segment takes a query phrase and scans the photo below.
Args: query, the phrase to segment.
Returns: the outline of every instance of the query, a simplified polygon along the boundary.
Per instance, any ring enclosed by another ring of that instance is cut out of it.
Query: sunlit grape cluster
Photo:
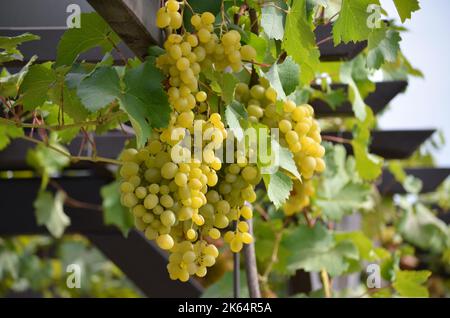
[[[199,80],[200,72],[205,69],[210,70],[215,69],[219,71],[229,67],[234,71],[240,71],[243,66],[242,60],[253,60],[257,54],[254,48],[248,45],[241,46],[240,42],[241,38],[239,32],[232,30],[223,34],[221,40],[214,32],[214,24],[215,19],[214,15],[208,12],[205,12],[200,15],[194,15],[191,19],[191,23],[196,32],[192,33],[186,32],[182,35],[178,34],[170,34],[165,42],[164,46],[166,53],[158,57],[156,62],[158,67],[162,69],[164,73],[169,75],[169,83],[170,87],[168,91],[169,99],[171,104],[177,112],[184,112],[193,109],[198,102],[202,108],[208,96],[204,90],[199,89]]]
[[[156,18],[156,23],[157,27],[162,28],[169,27],[174,30],[179,29],[182,25],[182,15],[178,12],[180,8],[180,3],[175,0],[170,0],[165,3],[165,6],[161,8],[157,11]]]
[[[212,114],[208,121],[193,118],[189,122],[180,121],[178,116],[173,115],[170,125],[159,133],[155,132],[149,140],[147,146],[141,149],[126,149],[121,156],[123,164],[120,170],[122,181],[120,186],[122,204],[131,210],[134,216],[137,229],[141,230],[149,240],[154,240],[161,249],[173,252],[188,248],[178,246],[185,243],[194,244],[193,251],[198,252],[194,262],[200,270],[193,273],[199,275],[204,272],[204,268],[214,265],[209,258],[205,262],[202,250],[208,246],[200,236],[216,239],[220,237],[220,231],[215,227],[214,214],[216,209],[212,210],[212,216],[205,213],[206,208],[200,209],[208,203],[207,197],[214,197],[214,192],[208,191],[208,187],[214,187],[218,181],[217,171],[221,169],[222,165],[220,159],[216,157],[214,151],[206,145],[221,145],[226,137],[226,131],[218,114]],[[202,132],[210,131],[213,138],[204,141],[200,148],[204,150],[197,159],[192,147],[186,147],[181,142],[188,140],[193,143],[194,126]],[[192,274],[192,268],[188,270],[185,263],[177,263],[174,255],[174,261],[169,264],[168,269],[172,278],[186,281]],[[219,199],[216,204],[228,204],[223,200]],[[202,248],[194,248],[196,243],[200,244]],[[174,270],[174,264],[178,264],[179,270]],[[202,231],[203,227],[208,228],[208,232]],[[211,252],[213,246],[205,250]],[[210,256],[217,254],[208,252]],[[186,270],[190,273],[186,277]]]
[[[293,214],[295,209],[296,213],[309,204],[309,196],[313,194],[312,184],[307,181],[312,178],[315,172],[320,173],[325,169],[325,163],[323,157],[325,153],[325,149],[321,144],[320,128],[318,123],[314,118],[314,110],[309,104],[296,105],[294,101],[288,100],[283,101],[277,110],[277,95],[276,90],[271,87],[266,79],[261,79],[260,83],[249,88],[247,84],[241,83],[237,85],[235,93],[236,99],[245,104],[251,122],[264,124],[271,128],[279,128],[280,136],[280,144],[290,150],[294,155],[294,160],[299,171],[302,177],[302,181],[295,181],[292,196],[285,207],[286,214]]]
[[[289,198],[284,205],[283,209],[286,215],[290,216],[296,214],[304,208],[310,205],[310,197],[314,195],[315,189],[312,180],[306,180],[300,181],[295,179],[293,185],[293,190],[292,190]]]

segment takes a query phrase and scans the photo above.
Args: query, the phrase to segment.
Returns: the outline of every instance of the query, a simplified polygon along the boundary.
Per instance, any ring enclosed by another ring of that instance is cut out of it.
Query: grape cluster
[[[169,27],[174,30],[179,29],[182,25],[182,15],[177,11],[180,9],[180,5],[178,1],[174,0],[170,0],[165,3],[165,6],[161,8],[157,11],[156,18],[156,24],[158,28],[164,28]]]
[[[321,173],[325,168],[325,164],[323,157],[325,153],[325,149],[321,144],[320,128],[318,123],[314,118],[314,110],[309,104],[297,105],[292,100],[286,100],[282,102],[281,109],[277,110],[277,95],[276,90],[272,88],[267,80],[262,78],[259,83],[251,87],[243,83],[238,84],[236,88],[235,95],[236,99],[246,105],[250,121],[256,123],[260,122],[266,125],[270,128],[279,128],[280,136],[280,144],[288,149],[293,153],[297,168],[301,174],[303,181],[295,181],[294,186],[293,195],[285,207],[285,214],[293,214],[294,210],[298,212],[304,207],[309,205],[309,196],[313,194],[313,189],[312,185],[309,181],[313,176],[315,172]]]
[[[283,208],[284,212],[287,216],[293,215],[309,205],[310,203],[310,197],[314,195],[315,189],[312,180],[308,179],[303,181],[295,180],[293,184],[293,190],[292,190],[289,198],[285,204]]]
[[[200,72],[204,69],[210,69],[223,70],[228,67],[235,71],[240,71],[243,66],[242,60],[253,60],[257,54],[254,48],[248,45],[241,46],[240,42],[241,38],[239,32],[232,30],[223,34],[221,40],[214,32],[214,24],[215,19],[214,15],[208,12],[205,12],[200,15],[194,15],[191,19],[191,23],[196,32],[192,33],[186,32],[182,35],[178,34],[170,34],[165,42],[164,46],[166,53],[158,57],[156,62],[158,67],[162,69],[164,73],[169,75],[169,83],[170,87],[168,91],[169,99],[171,104],[177,112],[185,112],[194,108],[199,102],[203,108],[208,97],[206,92],[198,89]]]

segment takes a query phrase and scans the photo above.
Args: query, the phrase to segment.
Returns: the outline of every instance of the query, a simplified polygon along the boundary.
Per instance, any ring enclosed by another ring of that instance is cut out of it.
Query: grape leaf
[[[408,207],[404,213],[398,227],[401,234],[405,240],[425,250],[429,250],[433,253],[441,253],[446,248],[450,248],[450,231],[444,222],[440,220],[423,204],[416,204],[416,205]]]
[[[366,116],[366,105],[361,95],[358,87],[352,75],[352,63],[344,63],[341,68],[340,76],[341,82],[348,85],[348,95],[351,102],[353,111],[357,119],[364,120]]]
[[[45,191],[40,191],[34,203],[34,205],[37,223],[39,225],[45,225],[49,231],[54,237],[59,238],[63,235],[65,228],[70,225],[70,219],[64,212],[63,206],[66,196],[65,192],[58,191],[54,197],[51,192]]]
[[[370,187],[366,186],[362,186],[357,184],[349,183],[339,189],[330,189],[330,187],[321,187],[320,190],[329,190],[326,192],[324,191],[319,193],[315,201],[315,205],[320,208],[327,217],[333,220],[339,220],[346,214],[350,214],[354,212],[359,208],[361,208],[366,201],[368,196],[370,193]]]
[[[293,183],[291,178],[281,171],[278,171],[272,174],[264,174],[263,179],[267,190],[267,194],[270,200],[275,206],[278,209],[285,203],[288,198],[293,187]]]
[[[292,152],[288,149],[282,146],[274,139],[271,143],[271,154],[274,153],[273,160],[278,166],[284,169],[289,172],[299,180],[301,180],[301,177],[296,166]],[[274,166],[274,163],[270,164]]]
[[[125,237],[127,235],[129,230],[133,227],[134,221],[132,215],[120,202],[120,190],[119,192],[120,183],[116,181],[102,187],[100,191],[103,200],[102,203],[104,219],[105,224],[107,225],[111,224],[117,226],[122,232]]]
[[[302,224],[296,228],[294,233],[291,234],[287,240],[291,242],[291,246],[295,246],[295,249],[292,249],[292,253],[288,259],[288,270],[294,272],[299,269],[303,269],[308,272],[317,272],[325,269],[332,277],[340,275],[348,269],[350,261],[359,259],[359,254],[357,249],[353,243],[345,240],[339,242],[335,242],[331,233],[323,225],[317,224],[312,228]]]
[[[317,194],[313,204],[328,218],[334,220],[340,220],[344,215],[353,213],[355,209],[362,208],[366,203],[371,192],[370,186],[363,183],[355,176],[355,162],[353,158],[346,156],[345,148],[341,145],[332,146],[326,143],[326,153],[325,157],[327,168],[324,173],[320,176],[317,188]]]
[[[372,69],[378,69],[386,62],[395,62],[397,59],[398,53],[400,49],[399,42],[402,40],[398,31],[382,28],[374,30],[369,36],[368,41],[367,66]]]
[[[151,133],[151,127],[156,128],[162,128],[168,125],[171,110],[167,96],[162,86],[163,76],[153,63],[153,60],[149,60],[140,65],[127,71],[124,77],[124,81],[126,89],[120,98],[121,107],[129,114],[133,126],[136,131],[138,147],[144,146]]]
[[[336,242],[346,241],[351,241],[355,245],[358,250],[359,255],[362,260],[372,261],[378,258],[372,240],[368,237],[361,231],[356,231],[352,232],[347,232],[335,233],[334,236]]]
[[[266,55],[268,43],[267,40],[264,35],[259,35],[259,36],[253,33],[249,33],[249,41],[246,43],[248,44],[255,48],[257,54],[255,60],[258,62],[262,63],[264,60]]]
[[[32,110],[41,105],[47,100],[47,93],[51,87],[55,82],[57,78],[55,71],[51,67],[51,62],[41,64],[37,64],[30,67],[26,75],[20,88],[20,93],[22,93],[21,101],[23,105],[25,110]]]
[[[248,118],[248,115],[244,107],[240,102],[234,100],[225,108],[225,118],[228,126],[231,130],[233,132],[234,136],[237,140],[237,141],[241,141],[244,137],[244,130],[247,126],[245,124]]]
[[[286,13],[280,9],[286,10],[287,8],[285,1],[277,0],[273,1],[265,2],[261,9],[261,26],[266,34],[271,39],[282,40],[284,36],[284,26],[286,17]]]
[[[54,103],[59,105],[63,102],[63,109],[65,114],[66,114],[76,121],[80,122],[84,120],[89,116],[89,112],[85,106],[81,102],[77,94],[76,90],[72,90],[65,86],[62,89],[60,88],[63,83],[58,83],[59,87],[53,89],[49,91],[50,100]]]
[[[396,7],[398,13],[401,19],[402,23],[404,23],[407,19],[411,19],[411,15],[412,13],[417,11],[420,9],[419,2],[418,0],[393,0]]]
[[[292,5],[287,16],[285,27],[285,32],[282,44],[288,55],[292,57],[296,63],[300,66],[301,76],[301,81],[304,83],[308,83],[315,77],[315,71],[320,63],[319,61],[320,53],[317,47],[312,23],[308,19],[306,7],[306,0],[293,0]]]
[[[119,38],[112,30],[109,26],[97,13],[93,12],[94,13],[85,13],[81,14],[81,28],[70,28],[62,36],[57,48],[56,66],[66,65],[70,65],[77,59],[78,55],[95,47],[101,47],[106,52],[111,51],[115,45],[119,43]]]
[[[274,88],[277,93],[277,99],[281,100],[285,100],[286,99],[286,95],[283,88],[280,77],[278,69],[278,64],[274,63],[267,72],[263,74],[264,78],[265,78],[269,81],[272,88]]]
[[[25,33],[14,37],[0,36],[0,49],[2,49],[6,50],[15,48],[19,45],[25,42],[37,40],[41,39],[40,38],[39,36],[29,33]]]
[[[120,85],[120,79],[116,71],[113,67],[104,66],[98,68],[88,76],[83,79],[80,83],[77,90],[77,94],[84,106],[91,112],[95,112],[111,103],[121,94]]]
[[[416,271],[402,270],[398,270],[395,274],[395,280],[392,285],[393,285],[394,289],[398,292],[400,296],[405,297],[415,297],[413,298],[422,297],[429,297],[427,286],[423,286],[427,281],[431,274],[431,272],[426,270]]]
[[[48,125],[58,125],[61,121],[61,116],[60,109],[59,105],[53,103],[47,102],[39,108],[41,114],[45,119],[45,123]],[[80,130],[80,127],[75,127],[69,128],[65,128],[52,133],[57,134],[57,140],[63,144],[67,144],[71,142],[78,134]],[[70,125],[74,123],[74,121],[65,111],[64,116],[64,125]],[[83,110],[85,108],[81,106]]]
[[[18,127],[13,125],[4,125],[0,123],[0,151],[6,148],[9,144],[11,139],[17,138],[24,135],[24,133],[23,128]]]
[[[38,144],[35,148],[28,150],[26,157],[27,164],[31,166],[38,172],[42,175],[42,179],[41,188],[44,189],[48,182],[50,176],[59,172],[65,167],[69,165],[70,159],[66,156],[42,144]],[[48,142],[52,147],[57,148],[67,153],[69,152],[66,149],[56,141],[57,134],[51,134]]]
[[[335,46],[342,42],[347,43],[351,41],[354,42],[362,41],[367,39],[371,30],[368,25],[368,20],[371,13],[367,10],[370,4],[374,4],[379,5],[379,0],[342,0],[342,6],[338,17],[333,26],[333,37]]]
[[[4,97],[9,97],[16,98],[19,93],[19,90],[25,77],[28,72],[29,68],[36,60],[38,56],[32,56],[28,62],[22,68],[18,73],[11,74],[4,68],[0,77],[0,95]]]
[[[289,56],[280,64],[278,64],[278,72],[281,83],[284,91],[287,96],[293,93],[299,84],[299,79],[300,69],[298,64],[293,60],[291,56]]]
[[[374,180],[380,175],[382,171],[383,159],[380,157],[369,153],[370,135],[370,131],[373,127],[375,123],[375,119],[372,110],[368,107],[366,107],[366,111],[367,115],[365,121],[358,121],[353,132],[353,139],[351,143],[356,161],[356,169],[363,180]]]

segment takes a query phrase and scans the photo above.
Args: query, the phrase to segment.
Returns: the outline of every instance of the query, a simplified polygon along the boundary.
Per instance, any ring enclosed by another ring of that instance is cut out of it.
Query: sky
[[[381,129],[413,129],[436,128],[444,133],[447,143],[442,150],[435,153],[438,165],[450,168],[450,87],[448,77],[450,73],[450,37],[448,33],[448,15],[450,11],[450,0],[420,0],[421,10],[412,14],[412,20],[408,20],[405,25],[410,31],[402,34],[402,41],[401,48],[405,55],[415,67],[420,69],[424,73],[425,79],[411,77],[406,93],[397,96],[391,103],[390,108],[380,117],[379,124]],[[392,0],[381,0],[382,6],[387,9],[390,17],[398,17]]]

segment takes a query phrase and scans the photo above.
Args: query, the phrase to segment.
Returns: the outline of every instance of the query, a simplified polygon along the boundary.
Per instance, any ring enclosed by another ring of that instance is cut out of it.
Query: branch
[[[118,165],[122,165],[122,162],[118,160],[103,157],[99,156],[90,157],[86,156],[72,156],[70,153],[58,148],[51,145],[46,142],[25,135],[20,137],[18,138],[20,138],[31,142],[40,145],[42,145],[69,158],[71,162],[75,163],[81,161],[87,161],[97,163],[106,163]]]
[[[259,286],[256,260],[255,251],[255,246],[253,241],[251,244],[246,244],[244,247],[245,271],[246,270],[247,283],[249,291],[250,298],[261,298],[261,294]],[[249,219],[247,222],[249,226],[249,232],[253,237],[253,219]]]
[[[253,8],[249,8],[249,15],[251,24],[250,28],[252,33],[253,33],[257,35],[259,34],[259,30],[257,14],[255,9]],[[256,85],[258,82],[258,75],[254,67],[254,65],[252,65],[252,70],[250,80],[250,86]]]
[[[3,124],[15,126],[23,128],[46,129],[52,131],[61,131],[67,129],[82,127],[89,126],[93,126],[107,123],[125,114],[123,113],[125,112],[120,111],[113,113],[105,118],[106,117],[99,117],[98,119],[89,121],[81,122],[65,125],[50,125],[30,123],[24,123],[19,120],[14,120],[6,118],[0,117],[0,124]]]
[[[68,194],[60,184],[53,180],[50,180],[49,182],[51,186],[65,194],[65,205],[76,208],[87,209],[89,210],[102,211],[102,207],[99,205],[94,204],[86,202],[80,201],[69,196]]]
[[[324,291],[326,299],[327,298],[331,298],[332,296],[331,291],[331,284],[329,276],[326,270],[324,269],[322,269],[320,273]]]
[[[340,143],[347,144],[351,144],[352,141],[351,140],[340,137],[326,135],[322,135],[322,139],[325,140]]]

